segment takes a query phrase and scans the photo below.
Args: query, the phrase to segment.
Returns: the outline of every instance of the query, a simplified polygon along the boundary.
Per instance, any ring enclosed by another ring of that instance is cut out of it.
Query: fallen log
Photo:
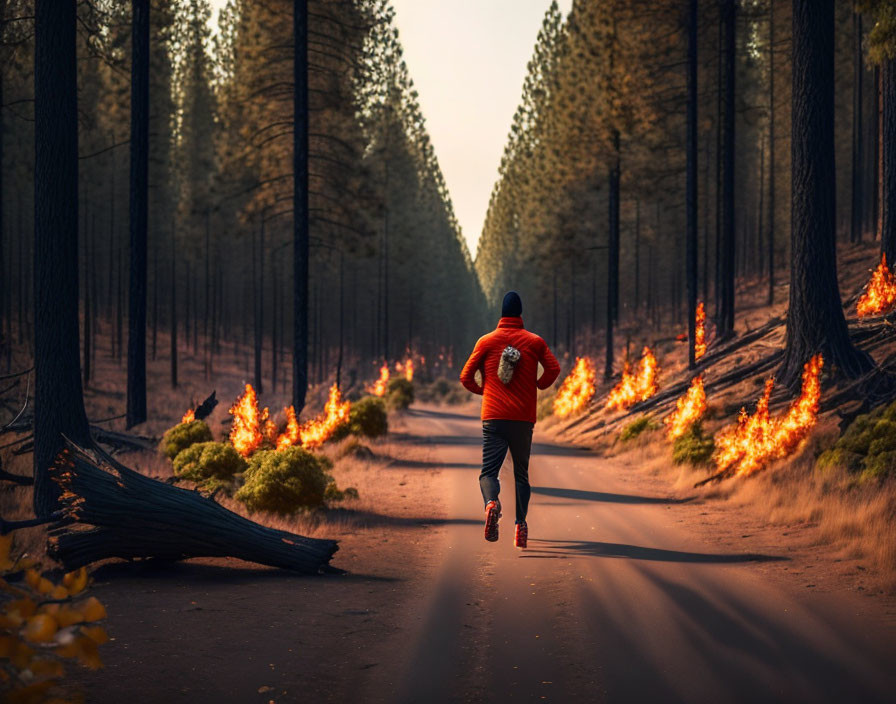
[[[337,541],[309,538],[262,526],[234,513],[196,491],[180,488],[145,476],[121,464],[100,449],[89,451],[69,442],[50,470],[50,476],[62,488],[61,511],[64,518],[50,530],[48,545],[50,555],[61,562],[68,571],[106,558],[179,560],[197,557],[231,557],[308,574],[315,574],[327,569],[329,561],[338,548]]]
[[[158,441],[154,439],[105,429],[91,424],[90,429],[91,435],[95,441],[99,442],[119,450],[149,451],[151,452],[156,450],[158,446]]]
[[[218,401],[216,398],[216,392],[214,389],[211,394],[198,406],[194,409],[194,418],[197,420],[203,420],[209,416],[217,405]]]

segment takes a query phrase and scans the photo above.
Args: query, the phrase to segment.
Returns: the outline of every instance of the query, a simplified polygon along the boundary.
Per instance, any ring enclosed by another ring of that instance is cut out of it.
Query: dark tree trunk
[[[687,223],[686,260],[688,333],[689,345],[688,355],[689,366],[692,370],[696,362],[695,343],[698,277],[697,272],[697,211],[698,195],[697,172],[697,89],[697,0],[689,0],[688,9],[687,89],[687,171],[686,194]]]
[[[881,230],[880,223],[881,160],[880,138],[881,122],[880,106],[881,72],[879,66],[875,66],[873,71],[872,146],[873,175],[872,180],[872,203],[873,239],[879,239]]]
[[[896,59],[887,59],[881,67],[881,91],[882,117],[881,140],[880,144],[882,160],[881,233],[881,252],[886,255],[888,265],[892,267],[896,264]]]
[[[722,7],[720,3],[720,12],[717,43],[716,112],[715,186],[714,190],[715,200],[714,293],[715,301],[715,314],[716,320],[720,320],[722,313],[721,288],[722,256],[722,221],[721,217],[722,207],[722,121],[723,112],[722,105],[724,23],[722,19]]]
[[[863,79],[862,34],[862,18],[860,13],[854,11],[853,16],[854,47],[853,119],[852,124],[852,173],[850,242],[860,242],[862,238],[863,190],[864,166],[863,161],[862,87]]]
[[[605,367],[604,374],[607,379],[612,378],[614,363],[614,325],[618,320],[619,262],[619,251],[620,237],[619,224],[620,220],[619,205],[620,167],[619,144],[619,132],[614,130],[612,138],[612,149],[611,164],[608,176],[608,211],[609,217],[608,240],[607,313],[605,336]]]
[[[309,144],[308,140],[309,124],[308,91],[308,15],[307,0],[294,0],[294,132],[293,136],[294,184],[293,196],[294,204],[294,263],[293,268],[294,284],[293,391],[293,403],[296,413],[300,413],[305,404],[308,380],[308,293],[309,247],[308,170]]]
[[[636,315],[640,310],[641,303],[640,296],[640,242],[641,238],[640,215],[640,199],[636,199],[635,237],[635,282],[634,280],[635,294],[634,311]]]
[[[768,224],[767,256],[768,264],[768,287],[767,302],[770,307],[774,302],[775,272],[775,240],[776,180],[775,169],[776,157],[775,134],[775,117],[776,113],[775,98],[775,45],[774,0],[770,1],[769,25],[769,155]]]
[[[123,248],[119,242],[116,251],[116,260],[117,264],[116,269],[117,278],[116,301],[116,358],[120,363],[123,353],[123,325],[124,315],[123,308],[124,304],[123,283],[123,271],[124,267],[123,256]]]
[[[158,242],[153,242],[153,284],[152,307],[152,360],[155,361],[157,354],[158,321],[159,315],[159,282],[160,278],[159,269],[159,252]]]
[[[130,256],[128,338],[127,413],[126,426],[130,428],[146,421],[146,324],[147,302],[147,227],[148,193],[149,105],[149,0],[132,0],[132,39],[130,155]]]
[[[723,339],[733,335],[735,318],[735,255],[736,249],[735,226],[735,119],[736,115],[735,94],[737,1],[733,0],[721,0],[721,17],[724,33],[723,49],[724,69],[722,139],[722,180],[721,217],[720,313],[718,323],[718,335]]]
[[[340,249],[339,256],[339,285],[340,289],[339,300],[339,346],[337,362],[336,381],[337,387],[341,388],[341,375],[344,358],[344,321],[345,317],[344,312],[344,253]],[[409,335],[409,345],[411,344]]]
[[[83,210],[85,211],[84,224],[84,265],[83,270],[84,280],[83,285],[84,293],[82,342],[83,348],[82,371],[84,388],[88,388],[91,378],[91,367],[92,355],[91,344],[92,340],[90,300],[90,254],[88,242],[87,217],[87,209],[88,201],[85,197]]]
[[[176,232],[174,225],[172,223],[171,228],[171,269],[170,274],[171,278],[170,289],[170,379],[172,388],[177,388],[178,384],[178,337],[177,292],[177,274],[176,265],[177,261]]]
[[[839,376],[856,377],[872,368],[871,359],[852,345],[846,325],[837,281],[835,225],[834,75],[834,0],[793,0],[792,183],[792,246],[790,303],[788,312],[785,358],[779,373],[782,383],[792,388],[799,387],[803,366],[813,354],[820,353],[824,356],[826,370]]]
[[[63,435],[88,447],[92,443],[83,402],[79,357],[78,320],[78,143],[76,33],[76,0],[36,0],[34,36],[35,46],[34,79],[35,150],[34,233],[34,356],[35,378],[34,458],[34,509],[37,517],[46,517],[56,511],[60,490],[50,477],[49,470],[64,443]]]
[[[265,223],[262,215],[261,226],[261,247],[256,246],[255,238],[253,234],[252,273],[254,308],[254,385],[257,393],[263,393],[262,368],[262,351],[263,319],[262,315],[263,305],[262,297],[263,293],[263,284],[258,273],[259,268],[263,269],[263,260],[256,264],[260,256],[259,251],[263,252],[264,233]]]

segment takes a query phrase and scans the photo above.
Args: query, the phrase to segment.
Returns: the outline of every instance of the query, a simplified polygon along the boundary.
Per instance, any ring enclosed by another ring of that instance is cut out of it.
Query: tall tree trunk
[[[634,283],[635,289],[635,300],[634,311],[636,315],[640,310],[641,301],[640,298],[640,244],[641,236],[640,199],[636,197],[635,239],[635,279]]]
[[[211,284],[210,261],[210,212],[206,206],[205,217],[205,273],[203,285],[204,289],[204,317],[203,321],[204,367],[204,373],[206,381],[209,378],[211,361],[210,357],[211,353],[210,341],[211,339],[209,326],[210,322]],[[262,252],[261,256],[263,257],[263,238],[262,241]],[[264,269],[262,265],[262,274]]]
[[[607,313],[605,336],[605,367],[604,374],[607,379],[612,378],[614,363],[614,324],[618,321],[619,261],[619,250],[620,238],[619,225],[620,221],[619,204],[620,169],[619,140],[619,132],[614,130],[612,137],[612,150],[611,163],[608,176],[608,213],[609,217],[608,240]]]
[[[775,31],[774,14],[775,0],[771,0],[769,16],[769,126],[769,164],[768,217],[767,253],[768,267],[768,285],[767,302],[769,306],[774,305],[775,269],[775,243],[776,177],[775,114],[776,116],[775,95]]]
[[[92,444],[83,401],[79,359],[78,302],[78,126],[77,105],[76,0],[35,0],[34,117],[35,146],[34,235],[34,357],[35,379],[34,458],[34,509],[37,517],[47,517],[56,509],[60,492],[58,485],[50,478],[49,469],[64,446],[64,436],[77,443]]]
[[[157,354],[158,320],[159,314],[159,271],[159,251],[158,242],[153,242],[153,283],[152,306],[152,360],[155,361]]]
[[[344,261],[344,253],[340,249],[339,256],[339,285],[340,289],[339,300],[339,346],[337,362],[336,382],[337,387],[341,388],[341,375],[344,357]]]
[[[170,379],[172,388],[177,388],[178,384],[178,336],[177,303],[177,273],[176,268],[177,258],[176,235],[176,229],[173,222],[170,227],[171,233],[171,269],[170,274],[171,278],[170,287]]]
[[[875,66],[873,70],[873,99],[872,118],[873,122],[872,137],[872,159],[873,163],[872,200],[873,239],[879,240],[881,229],[880,217],[881,173],[881,148],[880,141],[882,121],[881,116],[881,71],[879,66]]]
[[[252,274],[254,306],[254,385],[257,392],[261,394],[263,390],[262,371],[262,357],[263,315],[263,281],[259,275],[258,270],[264,268],[263,254],[264,244],[264,232],[265,224],[264,215],[262,215],[261,224],[261,247],[256,246],[254,234],[253,239]]]
[[[735,186],[734,182],[735,160],[735,119],[736,115],[735,94],[737,0],[721,0],[721,18],[724,30],[723,52],[724,56],[724,87],[722,135],[722,206],[720,314],[718,324],[719,337],[724,339],[733,335],[735,318],[735,255],[736,249],[735,226]]]
[[[854,48],[853,116],[852,125],[852,172],[850,241],[855,243],[862,240],[863,189],[864,167],[863,161],[862,86],[863,80],[862,33],[862,17],[860,13],[853,12]]]
[[[696,361],[695,343],[698,277],[697,272],[697,206],[698,202],[697,163],[698,154],[697,145],[697,0],[689,0],[688,9],[687,89],[687,171],[686,192],[687,226],[686,257],[688,330],[689,345],[688,356],[690,368],[694,368]]]
[[[308,136],[309,126],[308,91],[308,13],[307,0],[294,0],[294,114],[293,155],[294,181],[293,185],[294,215],[294,252],[293,273],[294,279],[293,404],[297,414],[304,408],[307,390],[308,376],[308,294],[309,248],[308,169],[309,147]]]
[[[881,235],[881,249],[891,267],[896,265],[896,59],[886,59],[881,67],[881,95],[882,111],[881,148],[882,160]]]
[[[723,103],[723,51],[724,27],[722,6],[720,3],[718,28],[717,49],[716,106],[715,185],[714,191],[715,199],[715,243],[714,252],[715,256],[714,279],[715,315],[717,321],[721,319],[722,313],[722,298],[721,294],[722,282],[722,218],[722,133]]]
[[[834,72],[834,0],[793,0],[792,183],[792,247],[790,301],[788,313],[785,358],[779,373],[782,383],[792,388],[798,387],[804,363],[817,352],[823,355],[828,370],[847,377],[857,376],[872,368],[871,359],[852,345],[845,320],[837,280],[835,226]]]
[[[132,44],[130,138],[130,256],[128,338],[127,404],[126,427],[130,428],[146,421],[146,324],[147,302],[147,232],[148,186],[149,112],[149,0],[132,0]]]

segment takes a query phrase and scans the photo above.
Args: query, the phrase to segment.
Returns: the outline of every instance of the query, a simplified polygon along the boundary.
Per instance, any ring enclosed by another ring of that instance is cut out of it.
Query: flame
[[[706,317],[704,303],[700,302],[697,307],[696,314],[695,339],[695,359],[701,358],[706,352],[707,347],[705,339],[705,325]]]
[[[339,427],[349,420],[351,405],[349,401],[342,401],[339,388],[335,384],[330,388],[328,401],[325,405],[323,414],[314,419],[307,422],[298,428],[299,440],[304,448],[314,448],[324,443],[333,433]],[[295,414],[293,409],[293,418]]]
[[[369,392],[375,396],[381,397],[385,395],[386,387],[390,377],[390,372],[388,364],[385,362],[379,371],[380,375],[375,384],[367,389]]]
[[[595,371],[590,359],[577,357],[575,366],[563,382],[553,404],[554,413],[561,417],[565,417],[582,409],[591,399],[595,392]]]
[[[414,361],[409,356],[404,367],[405,377],[407,381],[413,381],[414,374],[415,368]]]
[[[186,411],[182,418],[181,423],[187,423],[191,422],[195,420],[195,414],[194,409],[191,408]]]
[[[276,447],[279,451],[288,447],[300,443],[300,428],[294,406],[290,405],[284,409],[287,419],[287,423],[285,431],[276,439]]]
[[[857,312],[860,318],[890,312],[896,305],[896,276],[888,267],[886,261],[886,255],[882,254],[881,261],[877,268],[873,271],[871,279],[857,303]]]
[[[750,417],[743,408],[736,423],[723,428],[716,437],[716,465],[719,471],[734,467],[737,475],[744,476],[752,474],[762,468],[771,460],[783,458],[794,452],[816,423],[821,393],[820,375],[823,364],[822,355],[815,355],[804,366],[800,396],[792,403],[787,413],[779,418],[771,418],[769,414],[769,402],[775,380],[769,379],[766,383],[764,393],[757,403],[756,412]]]
[[[244,394],[238,398],[228,412],[234,417],[229,438],[231,443],[242,456],[247,457],[260,448],[266,436],[270,438],[273,433],[273,424],[269,417],[268,409],[259,410],[256,392],[250,384],[246,384]]]
[[[700,419],[705,412],[707,407],[703,380],[702,376],[697,376],[693,380],[686,394],[678,399],[676,403],[676,409],[664,419],[664,423],[667,427],[667,436],[669,440],[673,440],[685,433],[690,424]]]
[[[658,366],[655,356],[650,348],[645,345],[636,373],[632,374],[630,370],[630,365],[626,362],[623,372],[622,378],[611,391],[606,404],[606,408],[622,410],[640,401],[646,400],[656,393]]]

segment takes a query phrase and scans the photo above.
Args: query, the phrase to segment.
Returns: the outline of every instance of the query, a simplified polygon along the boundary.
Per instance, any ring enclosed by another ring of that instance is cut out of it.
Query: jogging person
[[[511,290],[503,299],[501,318],[496,329],[479,339],[460,376],[462,385],[473,393],[482,395],[481,417],[483,422],[483,455],[480,486],[485,504],[485,540],[498,541],[498,521],[501,516],[499,473],[508,449],[512,455],[516,493],[515,547],[527,548],[528,527],[526,521],[530,492],[528,469],[533,428],[536,420],[537,389],[547,389],[556,379],[560,370],[557,360],[541,337],[524,329],[522,318],[522,303],[518,294]],[[481,373],[482,385],[477,384],[475,377],[477,371]],[[538,377],[538,363],[543,367],[543,373]]]

